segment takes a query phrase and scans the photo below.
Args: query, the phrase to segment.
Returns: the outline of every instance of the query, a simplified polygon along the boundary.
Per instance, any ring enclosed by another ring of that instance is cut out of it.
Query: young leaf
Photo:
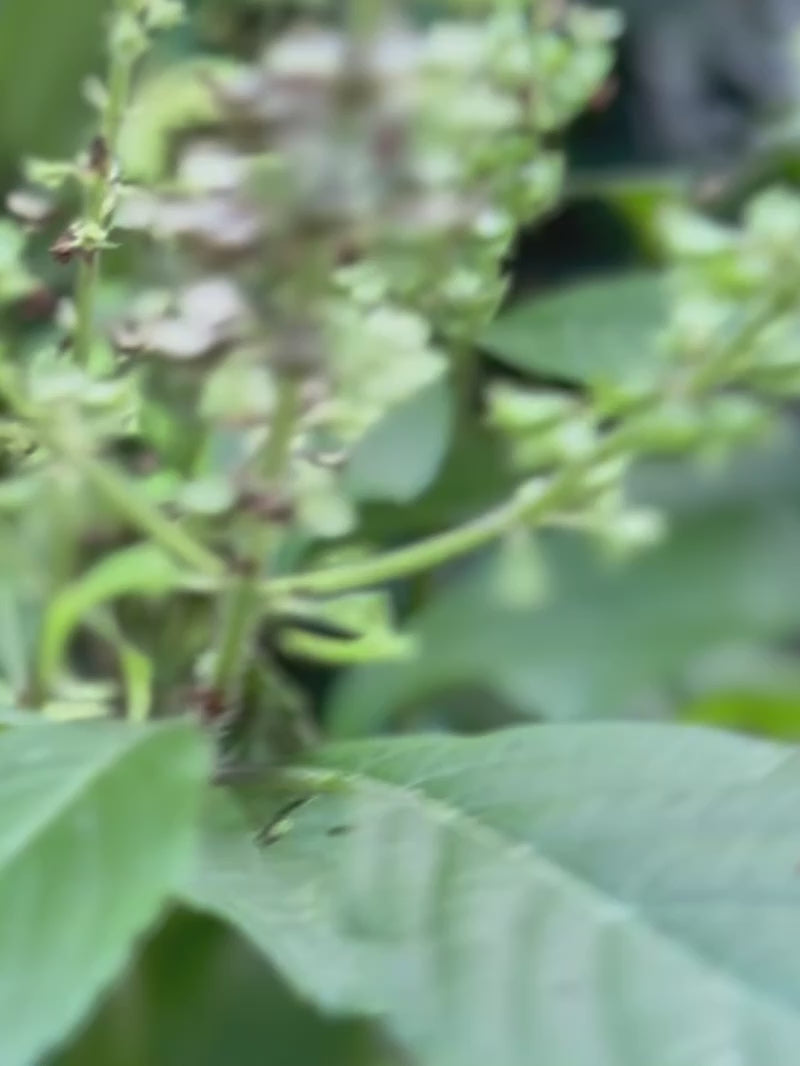
[[[549,296],[535,298],[514,308],[496,320],[483,335],[482,344],[492,354],[515,369],[582,383],[621,383],[640,376],[657,365],[658,351],[654,341],[665,320],[666,304],[662,278],[656,274],[630,274],[610,280],[584,282]]]
[[[177,132],[187,127],[209,123],[217,119],[219,110],[211,87],[213,79],[231,74],[232,65],[224,60],[203,58],[198,60],[188,60],[170,67],[147,79],[137,92],[133,105],[125,116],[120,142],[120,152],[127,174],[140,182],[154,182],[165,177],[171,144]]]
[[[800,801],[797,757],[791,749],[680,726],[612,725],[523,728],[472,740],[424,737],[359,744],[324,750],[318,759],[350,783],[347,789],[318,796],[292,812],[281,836],[259,852],[241,826],[219,821],[186,893],[189,901],[232,922],[269,956],[297,988],[324,1008],[377,1014],[423,1066],[531,1066],[532,1062],[558,1066],[728,1066],[794,1066],[800,1034],[800,879],[796,876],[800,843],[794,815]]]
[[[450,440],[452,414],[449,389],[444,382],[437,380],[395,406],[359,441],[350,459],[346,474],[346,483],[352,495],[358,500],[380,500],[403,504],[416,499],[431,483],[439,471]]]
[[[134,940],[154,918],[183,871],[193,842],[196,810],[210,760],[201,733],[182,723],[146,728],[99,722],[0,732],[0,1026],[3,1066],[27,1066],[72,1028],[124,962]]]
[[[524,529],[513,529],[498,543],[494,580],[495,594],[501,606],[513,610],[530,610],[541,606],[549,591],[547,568],[533,534]]]

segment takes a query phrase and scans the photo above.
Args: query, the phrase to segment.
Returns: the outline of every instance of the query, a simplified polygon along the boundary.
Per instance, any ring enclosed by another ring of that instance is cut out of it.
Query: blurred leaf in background
[[[483,346],[502,362],[526,374],[546,375],[581,383],[625,382],[645,368],[650,368],[657,357],[656,341],[667,310],[663,277],[655,273],[642,272],[608,279],[590,281],[564,287],[553,294],[522,301],[489,326],[482,339]]]
[[[299,1000],[256,952],[214,920],[182,910],[174,913],[103,1002],[69,1049],[48,1059],[47,1066],[205,1066],[401,1066],[402,1062],[369,1024],[358,1021],[328,1020]]]
[[[651,472],[638,475],[640,497],[669,507],[674,525],[667,542],[618,568],[586,545],[563,535],[547,539],[545,556],[552,571],[550,600],[543,606],[523,611],[508,608],[497,595],[493,555],[449,578],[411,622],[421,650],[413,662],[360,667],[343,676],[328,708],[333,732],[347,737],[416,721],[424,708],[452,689],[474,686],[490,691],[527,715],[555,720],[678,713],[672,690],[700,657],[730,645],[763,646],[788,637],[800,623],[800,497],[796,444],[790,437],[784,448],[773,447],[745,456],[718,471],[691,472],[683,463]]]
[[[7,174],[18,167],[21,160],[33,154],[45,156],[74,151],[76,132],[87,117],[87,107],[81,97],[81,87],[86,77],[96,70],[102,56],[103,40],[101,26],[107,0],[34,0],[24,3],[4,1],[0,6],[0,173]]]

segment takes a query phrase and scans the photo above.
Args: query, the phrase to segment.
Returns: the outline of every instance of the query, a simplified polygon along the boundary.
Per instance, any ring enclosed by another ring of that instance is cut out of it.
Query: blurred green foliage
[[[216,1066],[400,1066],[403,1062],[368,1023],[327,1020],[299,1000],[253,950],[218,923],[187,911],[176,911],[144,947],[139,958],[102,1002],[69,1049],[48,1059],[47,1066]]]
[[[105,0],[35,0],[27,4],[14,1],[0,4],[0,172],[7,177],[27,156],[67,153],[73,150],[77,133],[86,119],[86,107],[81,94],[82,83],[91,73],[96,73],[103,54],[102,19],[107,6]]]
[[[264,635],[264,644],[310,698],[321,734],[344,739],[407,731],[483,732],[521,721],[565,723],[615,719],[702,723],[786,741],[800,738],[800,451],[795,412],[779,398],[774,436],[738,452],[638,463],[624,481],[632,503],[662,508],[671,521],[670,538],[631,560],[618,558],[620,543],[587,544],[571,529],[510,539],[470,560],[392,587],[396,614],[418,650],[415,658],[315,672],[305,664],[301,630]],[[629,237],[623,273],[520,295],[479,337],[474,362],[457,367],[453,393],[440,378],[422,385],[369,425],[350,457],[342,479],[348,499],[345,514],[323,484],[309,490],[316,529],[344,533],[356,514],[363,542],[382,551],[454,526],[502,502],[517,481],[513,457],[481,419],[483,385],[536,383],[567,405],[590,389],[613,427],[620,392],[651,376],[664,357],[661,332],[669,304],[658,224],[665,209],[684,202],[691,187],[683,180],[629,174],[574,177],[571,194],[596,197]],[[214,921],[187,911],[173,911],[68,1048],[47,1058],[47,1066],[395,1066],[404,1061],[368,1021],[330,1020],[308,1005],[242,939]],[[7,0],[0,4],[0,178],[9,187],[23,157],[71,153],[91,115],[80,86],[98,67],[105,0]],[[123,132],[121,150],[127,176],[155,181],[169,175],[174,135],[214,118],[215,100],[202,76],[253,50],[261,17],[279,18],[285,5],[245,0],[192,0],[195,22],[168,37],[156,52]],[[145,650],[126,642],[98,608],[113,597],[184,591],[185,576],[159,553],[126,548],[49,599],[44,659],[60,660],[84,614],[95,611],[99,630],[118,656],[132,705],[144,716],[151,677],[148,657],[185,638],[191,662],[198,612],[185,596],[163,620],[149,602],[134,617]],[[230,505],[223,477],[237,459],[235,435],[220,432],[202,449],[197,403],[182,381],[147,407],[146,431],[173,464],[167,476],[145,481],[152,500],[183,506],[194,528],[211,527]],[[96,519],[101,541],[107,519],[93,498],[49,495],[39,523],[26,519],[8,532],[22,483],[4,487],[0,614],[4,676],[24,680],[40,589],[19,579],[39,551],[59,555],[51,531],[64,528],[76,498]],[[800,152],[788,142],[711,192],[718,217],[737,217],[743,197],[766,173],[798,174]],[[34,283],[19,259],[20,232],[0,222],[0,298],[14,304]],[[320,826],[304,811],[311,833],[327,833],[321,873],[312,852],[298,856],[341,890],[340,851],[348,825]],[[58,326],[25,304],[8,335],[22,350],[58,335]],[[354,637],[391,616],[385,600],[329,612]],[[100,294],[101,315],[128,302],[127,258],[118,256]],[[236,366],[215,392],[256,404],[259,394]],[[170,280],[177,267],[166,244],[148,257],[137,247],[126,254]],[[304,559],[312,537],[307,532],[282,546],[281,564]],[[391,924],[395,913],[377,878],[368,902]],[[404,359],[402,320],[396,316],[382,334]],[[368,406],[357,389],[369,375],[360,371],[351,406],[361,415]],[[570,249],[576,275],[584,275],[583,244]],[[167,409],[177,395],[186,418],[170,423]],[[383,339],[378,328],[368,339],[364,364]],[[182,659],[162,670],[182,678]],[[128,398],[123,389],[113,402],[124,414]],[[389,839],[377,817],[381,845]]]

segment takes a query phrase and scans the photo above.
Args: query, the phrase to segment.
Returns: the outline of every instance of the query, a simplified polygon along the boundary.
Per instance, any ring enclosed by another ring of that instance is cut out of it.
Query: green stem
[[[101,231],[107,223],[108,202],[115,178],[114,170],[120,131],[130,93],[134,67],[136,60],[128,49],[112,49],[109,63],[108,82],[109,92],[102,125],[103,157],[90,172],[84,200],[83,221],[94,231]],[[96,305],[100,279],[100,265],[101,251],[98,247],[84,250],[79,264],[75,295],[76,317],[74,337],[74,355],[79,366],[89,369],[95,333]]]
[[[269,555],[273,537],[273,526],[266,524],[259,528],[252,547],[252,558],[248,561],[256,572],[243,574],[236,579],[223,601],[219,641],[213,686],[225,695],[226,701],[233,704],[238,700],[243,675],[252,647],[263,605],[257,574],[261,571]],[[299,410],[299,392],[297,382],[283,377],[279,382],[278,393],[269,437],[262,456],[262,472],[270,487],[279,486],[289,459],[294,430]]]
[[[228,592],[223,597],[220,622],[220,635],[217,649],[214,676],[214,688],[224,694],[227,705],[233,705],[238,701],[244,668],[250,653],[254,615],[260,607],[256,581],[251,577],[241,576],[235,579]]]
[[[548,486],[539,492],[531,493],[524,488],[505,503],[484,515],[455,529],[423,539],[409,546],[388,552],[353,564],[293,575],[267,582],[263,590],[270,595],[295,594],[332,595],[387,582],[419,573],[468,554],[501,536],[516,524],[540,522],[569,499],[579,483],[584,464],[566,469],[554,477]]]
[[[74,338],[74,355],[79,366],[85,368],[89,367],[94,338],[96,293],[99,285],[99,252],[95,251],[82,258],[79,265],[75,299],[76,315]]]
[[[21,393],[11,374],[0,372],[0,393],[21,419],[31,423],[37,440],[55,454],[68,459],[84,476],[117,512],[128,519],[134,527],[151,538],[173,556],[206,577],[216,580],[225,578],[226,569],[222,561],[201,543],[193,538],[181,525],[169,519],[123,474],[110,464],[92,455],[72,442],[68,433],[60,432],[57,421],[45,413],[40,412]]]
[[[451,378],[453,394],[455,399],[456,414],[460,424],[467,424],[472,417],[479,388],[480,359],[476,349],[466,345],[453,353],[451,365]]]
[[[136,58],[129,52],[123,49],[119,55],[112,55],[108,75],[109,94],[103,122],[103,134],[113,162],[117,149],[126,107],[130,96]]]
[[[282,478],[288,460],[296,422],[299,412],[299,390],[297,382],[289,378],[279,380],[278,393],[269,436],[263,455],[262,471],[268,483],[274,483]]]
[[[517,501],[512,500],[484,515],[455,529],[426,538],[406,547],[398,549],[352,564],[286,578],[271,583],[270,589],[276,593],[299,592],[315,594],[333,594],[361,587],[380,584],[430,569],[469,553],[490,542],[505,531],[518,515]]]
[[[135,527],[188,566],[211,578],[221,578],[225,572],[224,564],[216,555],[195,539],[179,524],[169,519],[148,499],[140,493],[137,487],[111,465],[93,456],[81,455],[74,451],[69,456],[75,465],[102,496]]]
[[[593,455],[588,459],[564,469],[540,496],[531,501],[519,494],[487,514],[453,530],[427,538],[407,547],[388,552],[350,565],[292,575],[268,582],[263,591],[270,595],[296,594],[333,595],[414,575],[469,553],[497,538],[518,522],[541,522],[568,501],[574,488],[579,487],[581,474],[596,463],[623,452],[637,440],[627,420],[600,441]],[[700,395],[724,384],[726,377],[735,377],[738,361],[749,349],[764,325],[793,305],[796,295],[794,288],[782,290],[740,329],[738,335],[694,372],[689,383],[690,392]],[[641,404],[636,413],[641,416],[658,403],[660,393],[654,390]]]

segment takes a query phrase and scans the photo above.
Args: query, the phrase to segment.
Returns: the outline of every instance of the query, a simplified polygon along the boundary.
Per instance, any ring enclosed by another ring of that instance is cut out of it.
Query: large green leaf
[[[637,273],[607,280],[584,282],[520,304],[497,319],[483,335],[482,344],[491,354],[518,370],[580,383],[623,382],[651,370],[659,355],[656,343],[658,331],[665,323],[666,305],[663,279],[659,274]]]
[[[0,734],[0,1043],[3,1066],[26,1066],[69,1031],[123,964],[135,938],[152,922],[190,857],[202,784],[208,773],[208,749],[200,732],[184,723],[139,728],[99,722],[88,724],[9,730]]]
[[[317,832],[291,835],[298,848],[275,850],[273,845],[266,856],[256,844],[258,836],[242,810],[228,794],[214,795],[207,811],[205,840],[196,865],[184,886],[181,898],[190,906],[212,913],[231,923],[267,953],[275,965],[324,1010],[331,1012],[369,1014],[377,1007],[364,993],[366,949],[337,927],[334,897],[327,894],[328,860],[319,847],[325,836]],[[264,816],[266,821],[272,818],[273,810]]]
[[[347,788],[317,796],[294,812],[280,837],[261,851],[236,821],[218,821],[187,893],[190,900],[233,923],[267,953],[302,992],[326,1008],[377,1014],[424,1066],[757,1066],[795,1066],[800,1035],[800,837],[796,815],[800,798],[800,761],[793,749],[702,730],[671,726],[617,724],[516,729],[473,740],[433,737],[368,742],[324,751],[318,761],[342,774]]]
[[[19,523],[1,522],[0,527],[0,681],[5,682],[16,692],[24,691],[29,682],[31,665],[34,655],[37,635],[41,622],[41,562],[37,571],[27,527],[21,536]]]
[[[697,656],[732,643],[770,639],[788,634],[800,621],[800,521],[796,515],[774,507],[757,513],[734,509],[690,517],[678,524],[664,546],[641,554],[622,569],[602,564],[586,545],[559,540],[548,555],[554,591],[552,602],[539,609],[522,611],[506,608],[496,595],[494,566],[481,566],[440,591],[418,615],[410,628],[420,651],[410,662],[362,666],[345,675],[335,690],[329,710],[330,726],[338,736],[364,735],[381,729],[401,712],[445,690],[476,685],[503,697],[520,711],[555,719],[573,719],[633,713],[643,700],[678,679]]]

